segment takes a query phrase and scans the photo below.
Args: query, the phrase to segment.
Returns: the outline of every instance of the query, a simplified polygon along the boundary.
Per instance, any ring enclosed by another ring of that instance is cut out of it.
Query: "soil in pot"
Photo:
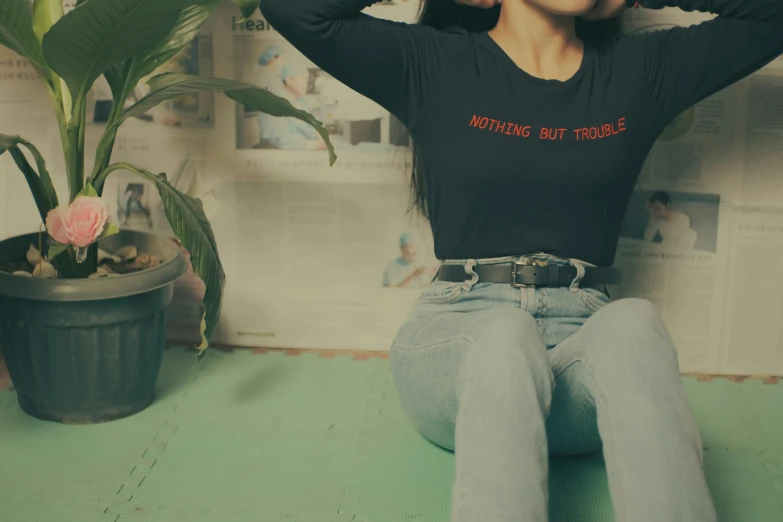
[[[90,275],[90,278],[109,277],[119,275],[133,273],[157,267],[164,261],[158,256],[145,252],[139,252],[134,245],[124,245],[111,254],[105,250],[99,249],[98,254],[98,268],[96,272]],[[23,277],[30,277],[57,278],[56,271],[47,256],[42,256],[35,245],[31,244],[24,258],[19,260],[0,264],[0,271]]]

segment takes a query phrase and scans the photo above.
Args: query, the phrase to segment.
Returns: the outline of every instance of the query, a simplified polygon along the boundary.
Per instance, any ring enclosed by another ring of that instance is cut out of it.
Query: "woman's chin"
[[[601,10],[598,9],[599,5],[599,0],[573,0],[569,2],[558,3],[555,13],[562,16],[584,17],[591,13],[597,13]]]

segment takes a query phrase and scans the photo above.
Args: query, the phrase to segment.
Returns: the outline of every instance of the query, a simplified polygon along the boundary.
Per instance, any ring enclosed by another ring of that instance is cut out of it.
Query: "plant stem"
[[[95,186],[95,179],[99,173],[105,169],[109,164],[113,150],[118,129],[115,124],[123,113],[125,101],[127,100],[132,90],[136,87],[137,81],[132,81],[135,60],[132,59],[123,64],[124,83],[119,93],[115,93],[113,100],[112,110],[106,123],[105,129],[97,147],[95,161],[90,180],[100,197],[102,194],[102,183],[100,189]]]
[[[116,109],[123,106],[115,101],[110,115],[107,122],[104,134],[99,142],[99,146],[96,152],[95,164],[93,169],[93,173],[90,180],[98,195],[102,197],[103,181],[100,186],[96,186],[96,179],[98,174],[106,169],[110,162],[116,137],[117,129],[114,129],[114,123],[121,114],[122,109],[118,110]],[[101,146],[105,141],[105,146]],[[110,138],[108,134],[112,134]]]
[[[54,107],[55,113],[57,120],[64,153],[67,157],[66,151],[67,145],[67,125],[65,120],[65,116],[63,108],[61,104],[61,96],[58,91],[53,88],[50,82],[46,81],[44,82],[51,100]],[[66,156],[66,166],[68,164]]]
[[[53,262],[56,267],[61,278],[66,279],[81,279],[86,278],[91,274],[95,272],[97,268],[97,243],[94,243],[88,247],[88,254],[86,260],[82,263],[76,262],[76,254],[74,250],[70,248],[53,259]]]
[[[86,114],[86,100],[83,100],[79,108],[79,112],[74,114],[75,117],[78,117],[79,125],[77,163],[79,174],[80,172],[81,189],[84,185],[85,175],[84,169],[85,151]]]
[[[70,154],[67,158],[69,166],[68,173],[69,203],[72,202],[79,193],[84,188],[84,127],[86,116],[85,96],[79,96],[74,101],[72,118],[67,125],[67,130],[68,146],[70,150]]]

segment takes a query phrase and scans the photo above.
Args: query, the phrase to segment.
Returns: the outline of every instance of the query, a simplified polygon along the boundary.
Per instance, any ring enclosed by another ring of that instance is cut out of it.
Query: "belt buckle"
[[[522,261],[512,261],[511,280],[510,284],[514,288],[520,288],[535,287],[535,285],[528,285],[517,283],[517,271],[518,267],[523,266],[547,266],[548,264],[546,261],[534,259],[527,258]]]

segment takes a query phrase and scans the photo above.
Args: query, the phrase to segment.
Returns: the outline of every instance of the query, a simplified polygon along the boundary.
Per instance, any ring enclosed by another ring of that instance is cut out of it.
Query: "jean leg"
[[[392,367],[403,406],[425,436],[447,448],[451,442],[444,435],[451,419],[456,463],[451,515],[452,522],[546,522],[548,515],[548,458],[545,423],[551,400],[553,377],[545,344],[531,315],[517,308],[499,307],[482,311],[439,315],[432,333],[418,336],[414,345],[397,344],[392,351]],[[426,375],[437,375],[440,383],[450,383],[453,401],[442,391],[448,387],[427,380]],[[443,375],[443,369],[453,368],[453,376]]]
[[[457,384],[459,401],[456,423],[456,475],[452,504],[452,522],[474,522],[480,520],[491,520],[499,522],[545,522],[548,515],[548,460],[545,421],[550,405],[553,378],[545,346],[532,316],[526,312],[511,308],[500,308],[482,313],[481,328],[466,335],[473,342],[463,361]]]
[[[715,522],[716,515],[704,475],[701,440],[682,385],[675,348],[656,310],[650,302],[638,299],[623,299],[607,305],[593,315],[578,332],[553,349],[552,357],[555,370],[578,364],[584,369],[579,374],[596,405],[599,432],[602,440],[613,503],[617,522]]]

